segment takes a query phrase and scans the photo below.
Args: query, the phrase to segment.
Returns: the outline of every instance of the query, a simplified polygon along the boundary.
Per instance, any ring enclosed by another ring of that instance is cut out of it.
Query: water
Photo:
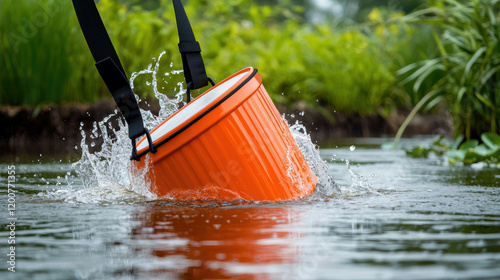
[[[500,279],[500,205],[498,168],[477,165],[473,167],[448,166],[437,159],[420,160],[407,158],[402,151],[387,151],[379,148],[387,139],[351,139],[320,151],[311,141],[303,126],[299,122],[289,126],[293,135],[313,171],[319,178],[319,185],[312,196],[302,200],[278,203],[237,201],[233,202],[212,201],[184,203],[159,199],[148,191],[148,183],[140,176],[133,181],[129,176],[129,156],[131,148],[124,123],[114,130],[106,120],[96,123],[89,134],[82,132],[82,143],[77,149],[81,157],[39,155],[36,159],[5,156],[0,158],[0,196],[4,202],[1,218],[4,225],[0,233],[1,262],[0,279],[283,279]],[[153,89],[162,109],[159,116],[142,111],[147,127],[152,128],[182,105],[183,87],[179,85],[179,93],[171,100],[159,91],[157,74],[162,53],[147,69],[133,74],[131,81],[139,75],[151,75]],[[14,170],[17,178],[10,188],[15,191],[15,209],[8,210],[9,189],[7,172]],[[103,146],[95,152],[93,141],[103,138]],[[421,140],[408,140],[403,143],[410,146]],[[164,76],[176,75],[180,72],[174,69]],[[10,253],[16,262],[8,264]],[[14,220],[16,229],[7,227]],[[16,273],[7,271],[14,264]]]
[[[117,184],[89,191],[77,177],[68,160],[40,163],[28,159],[3,158],[0,169],[4,175],[10,165],[15,165],[17,177],[16,212],[16,273],[7,272],[8,231],[2,226],[1,238],[2,264],[0,279],[283,279],[498,279],[500,275],[500,205],[498,169],[445,166],[436,159],[411,159],[404,156],[402,151],[388,151],[378,148],[379,139],[357,139],[336,148],[320,150],[322,158],[329,161],[328,170],[343,190],[343,194],[333,197],[315,198],[283,203],[217,203],[191,204],[150,200]],[[7,199],[6,177],[2,175],[1,198]],[[7,206],[3,204],[2,221],[7,225]],[[351,144],[356,146],[355,152],[350,150]],[[360,187],[360,181],[364,182],[365,188]],[[73,183],[69,187],[65,179]]]

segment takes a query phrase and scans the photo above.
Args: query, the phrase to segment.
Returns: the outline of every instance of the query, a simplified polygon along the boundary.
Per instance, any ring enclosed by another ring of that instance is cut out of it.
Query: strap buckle
[[[144,154],[148,152],[155,153],[157,152],[157,150],[155,146],[153,144],[152,138],[148,129],[145,128],[145,132],[147,139],[149,147],[147,151],[144,152]],[[132,155],[130,159],[133,160],[140,161],[140,155],[137,154],[136,139],[137,138],[131,138],[132,144]]]
[[[187,85],[187,93],[186,91],[187,97],[187,103],[191,102],[192,97],[191,96],[191,90],[194,89],[193,82],[189,82]],[[215,86],[215,83],[211,77],[207,77],[208,80],[212,86]]]

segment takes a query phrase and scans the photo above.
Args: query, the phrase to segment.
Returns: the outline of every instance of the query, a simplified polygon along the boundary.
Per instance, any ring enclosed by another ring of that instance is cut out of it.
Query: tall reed
[[[76,24],[70,1],[54,0],[46,1],[1,1],[0,14],[1,57],[0,64],[0,103],[5,104],[27,104],[34,105],[44,103],[61,103],[67,101],[97,100],[95,94],[98,84],[86,82],[90,80],[96,81],[96,75],[91,66],[81,62],[82,59],[86,60],[91,55],[84,48],[85,43],[76,28]]]
[[[429,92],[422,98],[398,133],[399,137],[412,116],[424,106],[431,107],[443,102],[450,110],[454,119],[454,130],[455,136],[463,135],[468,139],[479,139],[483,132],[497,133],[500,129],[500,47],[499,43],[500,35],[500,0],[477,0],[465,1],[445,0],[439,1],[429,0],[429,7],[409,15],[405,19],[405,21],[433,26],[435,41],[441,53],[438,57],[410,64],[400,70],[399,74],[409,76],[402,82],[414,82],[414,87],[417,91],[421,84],[433,73],[439,71],[444,73],[443,77],[434,83]]]

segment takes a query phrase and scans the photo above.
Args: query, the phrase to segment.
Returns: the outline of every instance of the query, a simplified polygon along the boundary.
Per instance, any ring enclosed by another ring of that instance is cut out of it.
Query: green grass
[[[74,14],[69,11],[71,3],[67,1],[58,1],[51,0],[38,2],[28,1],[1,1],[0,6],[0,34],[1,38],[0,75],[0,104],[28,104],[33,105],[50,102],[55,103],[61,103],[71,101],[96,101],[97,84],[83,82],[90,79],[97,80],[91,65],[80,65],[81,57],[86,55],[83,39],[76,28]]]

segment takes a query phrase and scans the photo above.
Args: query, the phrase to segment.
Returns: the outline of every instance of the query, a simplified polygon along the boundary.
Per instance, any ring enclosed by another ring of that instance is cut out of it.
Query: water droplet
[[[350,150],[351,152],[355,150],[356,148],[353,144],[351,147],[350,145]]]

